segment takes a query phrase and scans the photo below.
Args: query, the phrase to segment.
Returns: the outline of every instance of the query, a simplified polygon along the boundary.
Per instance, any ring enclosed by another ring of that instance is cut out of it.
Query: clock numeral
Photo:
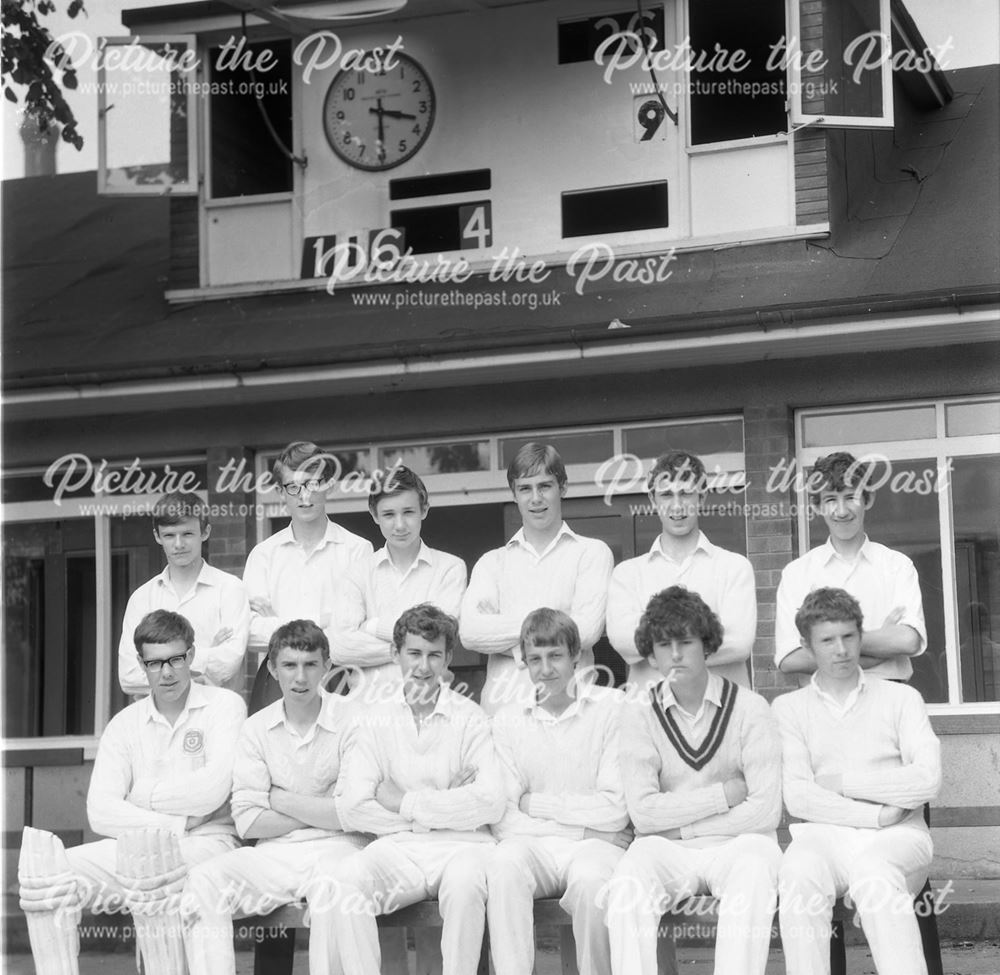
[[[419,103],[419,114],[426,114],[428,110],[427,102],[422,100]]]
[[[418,80],[412,82],[412,92],[418,92],[422,91],[422,83]]]
[[[345,144],[350,144],[352,141],[352,136],[349,131],[345,131],[344,135],[343,140]]]
[[[343,91],[343,97],[345,101],[351,101],[355,99],[355,88],[345,88]]]
[[[405,153],[407,150],[407,144],[406,140],[399,140],[398,147],[398,153]]]
[[[364,85],[366,80],[366,72],[362,71],[358,71],[356,74],[356,83],[359,85]]]
[[[336,119],[340,121],[344,120],[346,116],[343,110],[338,110],[335,114]]]
[[[492,234],[491,215],[491,208],[488,203],[467,207],[460,207],[459,212],[459,221],[463,224],[461,232],[462,249],[483,248],[490,246]]]
[[[413,134],[417,136],[421,135],[421,127],[418,125],[414,125],[412,129]]]

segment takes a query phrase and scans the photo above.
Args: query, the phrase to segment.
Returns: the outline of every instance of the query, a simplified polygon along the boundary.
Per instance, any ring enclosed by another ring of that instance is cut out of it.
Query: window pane
[[[670,451],[683,450],[696,454],[704,460],[706,455],[728,453],[742,454],[744,449],[742,419],[733,419],[724,421],[698,422],[647,427],[626,428],[623,432],[623,445],[625,452],[650,460]]]
[[[385,469],[398,464],[402,464],[422,476],[487,470],[489,462],[489,445],[487,441],[430,445],[422,445],[381,448],[379,452],[379,467]]]
[[[996,434],[1000,434],[1000,401],[987,401],[976,403],[965,403],[946,406],[946,429],[948,437]]]
[[[951,478],[955,545],[960,666],[963,702],[1000,701],[1000,509],[997,504],[1000,493],[1000,456],[955,459]]]
[[[905,409],[864,411],[806,417],[803,426],[805,447],[815,447],[857,443],[861,441],[871,443],[932,438],[936,437],[935,410],[933,405]]]
[[[207,468],[204,463],[175,462],[171,463],[157,463],[143,462],[133,458],[127,461],[106,461],[102,458],[88,458],[81,454],[69,454],[54,461],[46,471],[36,474],[3,477],[3,503],[11,503],[24,501],[55,500],[92,497],[96,483],[110,500],[127,498],[136,494],[160,494],[176,490],[193,491],[206,489]]]
[[[4,628],[4,658],[5,678],[3,735],[14,737],[93,733],[96,662],[96,570],[94,554],[94,523],[90,518],[59,521],[6,524],[3,528],[5,621]]]
[[[928,482],[928,471],[936,472],[936,462],[930,458],[915,461],[893,462],[890,477],[878,492],[865,521],[866,532],[872,540],[904,553],[913,561],[919,577],[928,641],[925,653],[913,660],[914,672],[910,682],[918,689],[928,703],[942,703],[948,700],[947,666],[945,644],[943,587],[941,561],[941,547],[937,493],[906,488]],[[825,522],[814,512],[809,527],[810,547],[820,544],[828,537]],[[876,471],[875,484],[883,480],[884,468]],[[880,626],[882,621],[865,621],[869,625]]]
[[[527,443],[534,442],[549,444],[557,450],[565,464],[602,463],[613,455],[613,433],[609,430],[576,434],[534,434],[500,440],[500,466],[505,471],[520,448]]]

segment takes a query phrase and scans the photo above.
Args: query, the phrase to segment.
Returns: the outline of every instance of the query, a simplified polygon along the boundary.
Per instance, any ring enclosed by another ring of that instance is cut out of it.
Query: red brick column
[[[771,700],[780,688],[795,686],[791,680],[777,671],[773,662],[776,593],[782,568],[795,557],[796,520],[794,516],[795,493],[792,488],[782,490],[783,478],[772,476],[775,471],[787,470],[795,455],[792,411],[784,405],[748,406],[744,413],[745,443],[746,450],[748,557],[754,569],[757,588],[758,620],[757,635],[752,656],[754,688]]]

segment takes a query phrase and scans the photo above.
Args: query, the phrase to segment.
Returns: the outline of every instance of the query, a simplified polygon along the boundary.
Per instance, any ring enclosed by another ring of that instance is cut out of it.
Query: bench
[[[254,975],[291,975],[296,930],[306,928],[303,919],[305,904],[297,903],[286,905],[263,917],[245,919],[242,923],[246,930],[257,928],[267,931],[270,936],[255,943]],[[442,923],[436,899],[412,904],[395,912],[377,917],[381,941],[386,931],[407,927],[413,930],[421,964],[420,975],[438,975],[442,972],[439,938],[435,931]],[[579,975],[576,960],[576,947],[569,916],[561,908],[557,899],[539,899],[534,902],[534,926],[551,926],[559,929],[562,975]],[[708,895],[698,895],[683,902],[661,919],[661,929],[694,918],[701,922],[717,923],[718,899]],[[846,975],[846,957],[842,924],[851,922],[854,914],[838,899],[834,911],[834,936],[831,942],[831,975]],[[387,938],[383,943],[390,947],[390,952],[383,951],[382,971],[388,975],[405,975],[408,971],[405,953],[399,954],[397,940]],[[676,971],[671,938],[660,937],[658,945],[661,971]],[[476,975],[489,975],[489,933],[487,929]]]

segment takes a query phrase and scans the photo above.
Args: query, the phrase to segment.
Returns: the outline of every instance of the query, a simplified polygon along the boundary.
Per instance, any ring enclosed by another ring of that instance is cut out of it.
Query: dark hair
[[[373,490],[369,495],[368,506],[371,513],[376,516],[378,502],[384,499],[394,497],[408,491],[413,491],[417,493],[421,509],[425,509],[428,505],[428,494],[425,484],[417,474],[405,466],[400,465],[391,469],[384,480],[373,482]]]
[[[860,489],[863,498],[866,502],[873,496],[873,492],[866,488],[873,475],[873,469],[870,463],[857,460],[853,455],[847,452],[835,452],[819,459],[815,462],[807,482],[811,494],[818,495],[825,491],[842,491]]]
[[[164,495],[155,503],[151,514],[155,531],[162,526],[172,526],[190,518],[197,518],[203,534],[209,523],[208,516],[209,506],[195,493],[170,492]]]
[[[393,629],[393,643],[397,651],[401,651],[407,634],[414,634],[430,642],[445,637],[445,651],[451,653],[458,643],[458,620],[431,603],[423,603],[406,610],[397,620]]]
[[[272,466],[272,476],[279,487],[283,483],[282,467],[294,473],[301,471],[324,483],[332,481],[339,474],[339,465],[336,458],[328,452],[324,451],[314,443],[307,441],[296,441],[287,445],[275,460]]]
[[[284,648],[306,652],[321,652],[324,661],[331,659],[328,639],[323,631],[317,624],[310,620],[297,619],[282,625],[274,631],[269,641],[267,654],[270,661],[274,663],[280,650]]]
[[[647,492],[654,492],[659,483],[665,480],[680,479],[693,481],[696,488],[699,492],[705,490],[707,485],[707,476],[703,462],[696,455],[683,451],[674,451],[662,455],[658,457],[651,468],[647,477]]]
[[[193,648],[195,639],[193,629],[189,621],[179,613],[158,609],[150,612],[143,617],[134,631],[133,639],[137,652],[141,655],[143,644],[165,644],[180,639],[188,649]]]
[[[540,646],[565,646],[571,656],[578,656],[581,650],[581,642],[578,627],[569,615],[561,611],[545,607],[534,610],[528,614],[523,621],[520,633],[520,645],[523,653],[529,645]]]
[[[560,489],[568,482],[565,466],[558,451],[550,445],[537,442],[529,442],[520,447],[508,466],[507,471],[508,486],[513,489],[516,478],[533,476],[539,474],[550,474],[555,477]]]
[[[655,644],[691,636],[700,638],[706,656],[716,652],[721,645],[723,633],[719,619],[699,595],[681,586],[675,585],[654,595],[649,601],[635,632],[636,647],[644,658],[651,657]]]
[[[842,588],[822,587],[809,592],[795,615],[795,623],[804,645],[808,644],[811,639],[812,629],[815,624],[825,622],[856,622],[859,634],[863,631],[863,615],[858,601]]]

